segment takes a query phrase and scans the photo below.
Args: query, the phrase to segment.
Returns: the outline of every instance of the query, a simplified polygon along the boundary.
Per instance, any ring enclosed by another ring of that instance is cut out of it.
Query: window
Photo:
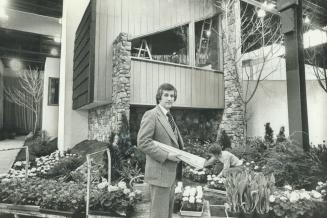
[[[145,59],[195,66],[195,67],[212,70],[220,70],[222,67],[222,61],[221,48],[222,46],[220,30],[220,24],[219,15],[214,16],[195,22],[191,22],[185,25],[182,25],[177,27],[140,38],[136,38],[132,40],[132,56]]]
[[[59,101],[59,78],[55,78],[49,77],[48,92],[48,105],[58,105]]]
[[[183,64],[185,65],[189,63],[188,52],[188,25],[184,25],[175,28],[145,37],[136,39],[132,41],[132,56],[160,61],[175,63],[179,64]]]
[[[218,15],[213,17],[199,21],[195,23],[195,64],[197,67],[201,67],[209,69],[218,70],[219,68],[219,51],[218,47],[219,43],[218,28]]]

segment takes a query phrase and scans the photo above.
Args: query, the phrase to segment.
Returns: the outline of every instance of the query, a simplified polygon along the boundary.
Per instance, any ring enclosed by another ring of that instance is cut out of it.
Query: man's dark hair
[[[216,155],[220,155],[222,151],[222,147],[219,145],[220,144],[216,142],[212,144],[209,148],[209,153]]]
[[[159,102],[161,99],[163,92],[164,91],[169,91],[173,90],[174,92],[174,101],[176,101],[177,97],[177,92],[176,88],[172,85],[168,83],[163,83],[165,84],[161,84],[158,88],[156,96],[156,103],[159,104]]]

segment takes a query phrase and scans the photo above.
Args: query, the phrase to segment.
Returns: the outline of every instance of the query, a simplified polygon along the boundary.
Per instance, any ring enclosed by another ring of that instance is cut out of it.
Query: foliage
[[[225,150],[227,148],[231,148],[231,141],[225,130],[221,130],[219,135],[218,136],[218,142],[220,146],[221,144],[222,150]]]
[[[69,156],[62,158],[50,168],[50,170],[43,174],[39,175],[40,177],[47,178],[53,178],[66,177],[66,178],[70,176],[70,173],[76,169],[81,165],[83,164],[83,158],[73,154],[72,155],[68,154]]]
[[[29,148],[30,160],[34,161],[36,157],[39,157],[48,155],[52,153],[57,150],[57,138],[50,140],[50,139],[43,130],[42,132],[37,132],[34,136],[25,140],[24,146],[26,146]],[[21,150],[17,156],[15,161],[21,161],[25,160],[25,151]]]
[[[320,180],[317,184],[316,190],[320,193],[325,201],[327,201],[327,180],[326,182],[322,182]]]
[[[206,169],[201,170],[197,170],[190,168],[192,167],[187,166],[183,171],[183,177],[195,182],[204,183],[207,181],[207,174]]]
[[[33,165],[28,168],[28,177],[36,177],[34,176],[42,177],[52,177],[48,173],[52,171],[51,175],[54,176],[52,169],[55,168],[55,172],[65,172],[69,173],[69,170],[71,170],[81,163],[81,158],[76,156],[75,154],[62,154],[57,150],[49,155],[38,158],[35,158]],[[4,175],[4,177],[9,178],[24,178],[26,173],[25,170],[26,161],[16,161],[13,165],[8,174]],[[64,162],[63,164],[59,162]],[[55,166],[58,165],[60,166]]]
[[[199,156],[204,158],[208,157],[208,150],[211,144],[210,141],[202,141],[199,139],[184,138],[184,150],[190,153],[195,154]]]
[[[59,210],[77,212],[85,211],[86,204],[85,206],[86,184],[82,183],[76,183],[72,181],[66,182],[54,180],[35,178],[31,178],[29,179],[2,179],[0,185],[0,202],[5,203],[21,205],[34,205],[42,207],[40,208]],[[91,194],[90,205],[91,209],[107,211],[116,211],[125,212],[132,209],[140,198],[140,193],[132,192],[127,188],[125,183],[121,183],[116,186],[111,186],[111,192],[103,190],[106,186],[101,187],[102,183],[96,186],[92,183],[91,190]]]
[[[19,73],[18,81],[19,79],[20,88],[5,88],[5,95],[8,99],[10,101],[18,105],[26,108],[31,111],[34,115],[33,124],[33,132],[35,135],[38,122],[38,117],[40,114],[41,105],[42,101],[43,89],[43,80],[41,75],[41,71],[37,70],[33,70],[29,69],[30,70],[25,70]]]
[[[265,142],[272,143],[274,142],[273,135],[273,131],[271,127],[269,122],[268,122],[264,125],[265,127],[265,137],[264,135]]]
[[[270,197],[271,209],[276,217],[287,217],[291,218],[304,217],[315,217],[315,211],[322,205],[320,201],[321,201],[321,195],[316,191],[305,191],[304,189],[300,190],[292,190],[292,186],[285,186],[283,189],[277,190]]]
[[[208,175],[207,178],[207,184],[208,188],[214,189],[223,190],[225,191],[226,189],[224,185],[225,181],[225,178],[221,177],[219,177],[216,175]]]
[[[182,202],[182,206],[181,210],[188,211],[201,211],[203,206],[203,193],[202,186],[193,187],[187,186],[186,186],[183,191],[182,197],[183,195]]]
[[[296,188],[300,188],[313,189],[318,181],[323,181],[325,177],[324,169],[320,163],[309,154],[311,153],[305,153],[302,148],[298,146],[290,141],[284,141],[286,142],[279,143],[274,147],[270,148],[265,152],[263,161],[261,162],[266,166],[263,170],[264,174],[274,173],[276,180],[276,185],[280,187],[286,184],[290,184]]]
[[[276,137],[276,143],[282,142],[286,141],[285,132],[285,128],[283,125],[280,129],[280,130],[277,136],[276,135],[277,139]]]
[[[120,180],[125,179],[130,180],[136,173],[140,173],[143,168],[144,170],[145,162],[145,155],[142,156],[135,146],[132,145],[130,135],[129,124],[126,115],[122,113],[122,123],[119,130],[119,133],[111,133],[109,140],[109,145],[108,147],[110,151],[111,155],[111,174],[112,180]],[[104,165],[104,176],[106,176],[108,169],[108,158],[106,152],[103,157]]]
[[[136,192],[131,191],[127,186],[125,182],[119,182],[117,185],[109,187],[109,192],[107,189],[108,183],[105,181],[98,185],[96,189],[91,192],[90,201],[90,209],[98,211],[107,211],[116,213],[120,215],[124,215],[125,216],[131,213],[137,202],[137,201],[141,200],[141,193],[136,191]]]
[[[273,192],[274,186],[275,181],[273,175],[265,176],[261,173],[256,173],[249,171],[244,171],[240,173],[232,173],[226,176],[225,185],[227,194],[228,208],[231,212],[236,213],[253,214],[251,213],[265,214],[269,212],[269,195]]]
[[[263,154],[265,151],[267,147],[265,143],[262,139],[257,137],[255,138],[249,138],[251,137],[247,138],[247,141],[245,146],[240,146],[232,148],[230,151],[239,158],[249,162],[253,161],[258,162],[260,162],[263,158]]]

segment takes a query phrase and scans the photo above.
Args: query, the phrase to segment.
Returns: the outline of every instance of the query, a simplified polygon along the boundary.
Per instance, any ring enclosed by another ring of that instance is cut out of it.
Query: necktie
[[[175,124],[172,114],[169,112],[167,112],[167,115],[169,123],[174,133],[176,127]]]

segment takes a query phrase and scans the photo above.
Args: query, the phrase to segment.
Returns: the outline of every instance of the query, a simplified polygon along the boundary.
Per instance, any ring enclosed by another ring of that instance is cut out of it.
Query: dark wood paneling
[[[73,81],[73,109],[77,109],[88,104],[92,103],[94,99],[94,70],[95,40],[96,10],[95,8],[96,4],[96,0],[91,0],[84,14],[75,34],[74,51]]]

